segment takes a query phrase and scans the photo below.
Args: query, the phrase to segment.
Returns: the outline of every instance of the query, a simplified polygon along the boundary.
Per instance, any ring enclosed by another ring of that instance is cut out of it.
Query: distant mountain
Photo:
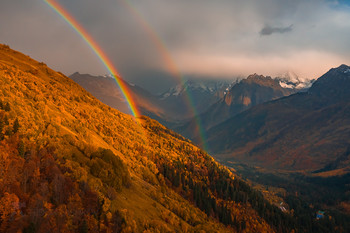
[[[123,95],[118,87],[115,82],[116,82],[112,77],[107,75],[103,76],[94,76],[87,74],[81,74],[77,72],[69,76],[70,78],[81,86],[86,90],[91,93],[102,102],[122,112],[129,114],[131,113],[129,108],[125,100]],[[131,89],[132,86],[128,85],[129,88]]]
[[[332,69],[317,80],[307,92],[296,94],[256,106],[210,129],[208,133],[208,142],[212,152],[219,158],[224,158],[228,160],[238,160],[261,166],[279,169],[296,170],[303,170],[317,172],[335,171],[344,172],[350,171],[350,90],[350,67],[342,64],[340,67]]]
[[[140,87],[129,83],[123,80],[124,84],[128,87],[141,113],[159,121],[169,127],[172,127],[179,124],[193,116],[193,106],[199,111],[204,111],[213,103],[223,96],[225,91],[229,86],[229,82],[221,81],[201,81],[195,80],[189,81],[171,88],[166,92],[158,96],[152,94]],[[130,113],[129,108],[114,78],[110,76],[94,76],[87,74],[81,74],[77,72],[70,76],[71,79],[80,85],[86,90],[92,94],[102,102],[125,113]]]
[[[313,83],[313,82],[317,81],[314,79],[310,80],[303,78],[305,79],[298,77],[299,76],[292,72],[286,72],[285,74],[275,78],[276,79],[278,80],[280,85],[284,88],[297,89],[301,91],[307,91],[307,89],[311,87]]]
[[[221,99],[209,107],[210,108],[199,116],[203,127],[207,130],[216,125],[217,125],[235,115],[258,104],[282,97],[290,95],[297,92],[298,88],[285,88],[280,85],[281,81],[277,79],[273,79],[268,76],[266,77],[261,75],[253,74],[233,85],[225,94]],[[177,131],[186,136],[192,139],[196,137],[196,120],[194,119],[183,126],[178,128]]]
[[[129,114],[131,113],[129,108],[121,91],[113,77],[109,75],[101,76],[94,76],[87,74],[81,74],[77,72],[69,76],[70,78],[81,86],[86,90],[91,93],[102,102],[118,110]],[[131,94],[138,104],[142,112],[146,115],[151,112],[156,115],[160,115],[164,114],[163,109],[159,106],[157,98],[147,91],[135,85],[122,80],[122,81],[128,88],[131,92]]]
[[[181,114],[182,120],[194,116],[191,108],[196,107],[196,113],[201,113],[207,110],[210,105],[216,102],[223,97],[225,93],[232,83],[228,81],[206,80],[196,80],[192,79],[194,80],[189,80],[184,83],[171,88],[166,92],[159,96],[162,102],[169,106],[173,109],[176,109],[176,112]]]
[[[131,114],[129,107],[125,100],[123,95],[119,87],[113,77],[109,75],[101,76],[94,76],[87,74],[81,74],[77,72],[69,76],[70,78],[81,86],[86,90],[92,94],[102,102],[118,110],[128,114]],[[122,80],[129,90],[131,95],[137,104],[138,107],[141,114],[148,116],[159,121],[168,126],[170,126],[177,121],[176,115],[174,116],[173,110],[157,96],[153,95],[144,89],[136,85],[129,83],[124,80]]]

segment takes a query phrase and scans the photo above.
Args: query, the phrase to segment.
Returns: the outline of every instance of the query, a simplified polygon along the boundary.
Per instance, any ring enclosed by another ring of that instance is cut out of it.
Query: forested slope
[[[161,125],[157,122],[145,117],[137,120],[103,104],[67,77],[50,69],[43,63],[39,63],[22,54],[12,50],[8,46],[0,45],[0,201],[0,232],[185,232],[197,232],[201,230],[208,232],[290,232],[295,227],[293,219],[265,200],[260,193],[256,192],[209,156],[184,138]]]

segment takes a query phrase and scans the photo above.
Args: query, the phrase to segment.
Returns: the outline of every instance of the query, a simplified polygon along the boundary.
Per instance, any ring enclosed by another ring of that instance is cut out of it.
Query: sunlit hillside
[[[202,230],[206,232],[289,232],[294,228],[292,219],[264,199],[261,194],[253,190],[189,141],[149,118],[135,119],[103,104],[67,77],[50,69],[43,63],[39,63],[22,54],[12,50],[7,46],[1,44],[0,49],[0,184],[0,232],[198,232]]]

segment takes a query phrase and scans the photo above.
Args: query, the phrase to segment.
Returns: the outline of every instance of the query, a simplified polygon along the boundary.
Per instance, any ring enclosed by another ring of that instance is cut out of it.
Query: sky
[[[172,75],[156,44],[150,37],[140,20],[149,25],[166,48],[178,70],[185,77],[198,78],[231,79],[255,73],[273,76],[279,76],[292,71],[305,80],[317,78],[331,68],[344,64],[350,65],[350,1],[302,0],[139,0],[127,0],[134,12],[138,12],[138,17],[127,7],[126,0],[57,0],[90,34],[106,53],[124,79],[144,87],[153,92],[160,92],[177,83],[179,78]],[[0,0],[0,43],[7,44],[11,47],[47,64],[54,69],[69,75],[77,71],[94,75],[108,74],[107,70],[89,47],[75,31],[42,0]]]

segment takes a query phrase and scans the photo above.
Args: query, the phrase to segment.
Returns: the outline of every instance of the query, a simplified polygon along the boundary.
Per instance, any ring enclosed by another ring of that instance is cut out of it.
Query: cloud
[[[250,74],[252,74],[252,69],[256,73],[275,77],[283,75],[287,71],[293,71],[304,80],[310,80],[320,76],[328,71],[329,67],[337,67],[344,61],[336,55],[330,53],[310,50],[292,52],[284,56],[274,55],[270,55],[268,59],[264,56],[251,56],[242,54],[235,56],[224,56],[220,55],[214,56],[210,54],[204,55],[206,54],[196,55],[185,52],[177,54],[181,61],[180,65],[182,70],[187,70],[188,73],[202,76],[207,75],[213,77],[217,76],[217,70],[220,70],[221,75],[224,77],[245,77]]]
[[[293,24],[289,25],[291,26],[285,27],[272,27],[268,25],[267,25],[260,31],[260,35],[264,36],[265,35],[270,35],[274,33],[278,33],[283,34],[289,32],[291,32],[293,29]]]
[[[222,0],[218,1],[206,0],[197,1],[193,0],[127,0],[141,17],[143,22],[139,22],[136,15],[125,7],[121,0],[56,0],[67,9],[103,49],[124,78],[137,84],[147,83],[147,80],[164,79],[174,79],[169,71],[169,61],[164,60],[159,50],[163,44],[182,74],[194,76],[210,76],[220,78],[231,78],[238,74],[245,75],[256,72],[273,76],[284,70],[290,70],[306,77],[314,78],[322,72],[339,65],[334,62],[350,64],[350,11],[348,6],[342,7],[342,0],[336,8],[329,0]],[[37,59],[56,69],[68,74],[78,71],[82,73],[105,74],[107,70],[79,35],[41,0],[24,1],[20,0],[1,0],[0,6],[0,41]],[[156,43],[150,36],[148,29],[144,27],[145,23],[151,25],[160,41]],[[317,57],[322,54],[322,61]]]

